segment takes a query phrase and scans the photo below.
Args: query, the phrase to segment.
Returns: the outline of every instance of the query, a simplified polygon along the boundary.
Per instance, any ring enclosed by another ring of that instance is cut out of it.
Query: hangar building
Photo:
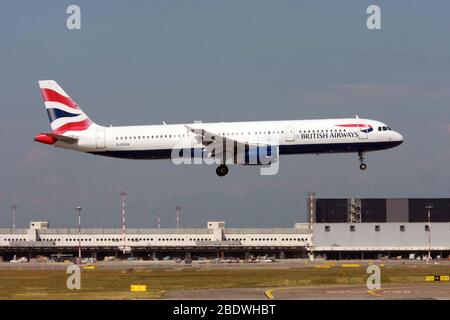
[[[307,203],[312,218],[314,250],[317,254],[325,255],[330,258],[379,258],[385,256],[391,257],[428,256],[428,250],[432,256],[444,258],[449,256],[450,248],[450,198],[410,198],[377,198],[363,199],[359,198],[339,199],[316,199],[309,197]]]

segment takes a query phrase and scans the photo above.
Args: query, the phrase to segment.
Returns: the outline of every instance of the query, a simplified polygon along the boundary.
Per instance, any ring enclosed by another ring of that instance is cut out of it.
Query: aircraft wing
[[[225,159],[234,155],[233,151],[235,147],[239,150],[245,150],[246,143],[233,139],[205,130],[201,128],[195,128],[185,125],[188,131],[193,132],[197,137],[198,142],[203,144],[207,148],[209,157],[224,157]],[[224,149],[226,154],[223,153]]]
[[[236,143],[239,145],[245,146],[246,144],[237,140],[222,136],[218,134],[205,130],[201,128],[194,128],[187,125],[184,126],[190,131],[197,135],[199,142],[201,142],[206,146],[207,146],[212,143],[218,143],[216,142],[225,143],[228,145],[233,145]]]

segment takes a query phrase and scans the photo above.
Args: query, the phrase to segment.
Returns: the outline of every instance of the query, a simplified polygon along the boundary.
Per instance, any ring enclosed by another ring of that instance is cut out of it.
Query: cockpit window
[[[386,131],[393,130],[389,127],[385,126],[380,126],[379,128],[378,126],[378,131]]]

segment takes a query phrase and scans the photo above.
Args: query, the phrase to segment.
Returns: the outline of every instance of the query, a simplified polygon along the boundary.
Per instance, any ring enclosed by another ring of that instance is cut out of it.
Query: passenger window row
[[[172,138],[184,138],[189,136],[189,134],[176,134],[172,135],[160,134],[161,135],[157,135],[127,136],[116,136],[116,140],[140,140],[151,139]],[[261,135],[280,134],[284,134],[284,131],[260,131],[258,132],[254,132],[254,135]],[[233,136],[244,135],[244,132],[230,132],[226,133],[219,133],[219,136]],[[252,135],[252,132],[248,132],[248,135]]]
[[[150,139],[169,138],[175,138],[178,136],[176,135],[154,135],[150,136],[126,136],[116,137],[116,140],[141,140]],[[179,133],[178,138],[182,138],[189,136],[186,134],[180,134]]]
[[[300,130],[299,133],[320,133],[337,132],[346,132],[346,129],[322,129],[320,130]]]

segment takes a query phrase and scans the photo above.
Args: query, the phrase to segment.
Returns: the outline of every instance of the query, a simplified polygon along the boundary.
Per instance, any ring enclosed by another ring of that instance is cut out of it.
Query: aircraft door
[[[287,142],[291,142],[295,140],[294,129],[294,128],[290,126],[285,128],[285,139]]]
[[[99,149],[105,148],[105,131],[101,130],[97,131],[96,132],[96,148]]]

